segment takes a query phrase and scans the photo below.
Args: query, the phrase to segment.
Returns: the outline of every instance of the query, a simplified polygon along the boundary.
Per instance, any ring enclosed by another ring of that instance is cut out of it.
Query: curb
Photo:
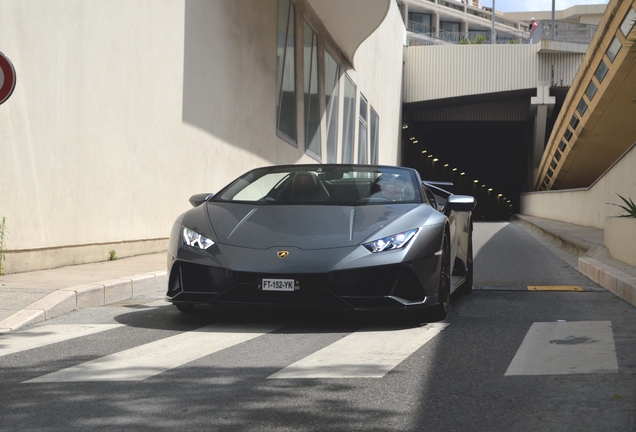
[[[34,302],[22,310],[0,321],[0,333],[6,333],[27,325],[47,320],[76,310],[107,305],[141,295],[167,290],[167,271],[150,272],[132,276],[108,280],[99,283],[80,285],[72,287],[59,289]]]

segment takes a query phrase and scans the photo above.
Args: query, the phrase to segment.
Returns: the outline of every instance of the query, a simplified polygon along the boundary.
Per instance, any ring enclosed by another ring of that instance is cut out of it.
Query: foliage
[[[518,44],[518,41],[515,39],[510,39],[508,42],[508,44]]]
[[[486,38],[483,34],[480,34],[476,35],[472,43],[477,44],[483,44],[486,42]]]
[[[117,255],[115,250],[111,250],[110,252],[109,250],[109,261],[113,261],[118,259]]]
[[[4,275],[4,267],[3,263],[6,259],[5,253],[6,249],[7,228],[6,227],[6,218],[2,216],[2,221],[0,224],[0,276]]]
[[[486,43],[486,38],[487,37],[482,34],[477,34],[473,40],[471,40],[468,38],[462,38],[459,43],[463,45],[470,44],[482,44]]]
[[[609,204],[620,208],[627,213],[617,215],[614,217],[636,218],[636,205],[631,198],[627,199],[617,193],[619,197],[624,203],[625,205],[610,203]]]

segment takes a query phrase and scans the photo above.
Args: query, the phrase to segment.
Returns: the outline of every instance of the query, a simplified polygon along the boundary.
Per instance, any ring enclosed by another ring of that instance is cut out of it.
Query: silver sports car
[[[465,295],[471,292],[473,270],[471,213],[476,204],[473,197],[454,195],[440,188],[438,184],[422,182],[417,171],[404,167],[352,165],[315,165],[274,166],[255,169],[242,175],[216,194],[198,194],[189,199],[194,208],[178,216],[171,231],[168,255],[169,284],[166,299],[184,312],[200,307],[238,305],[338,307],[362,310],[415,310],[424,312],[428,319],[443,320],[448,313],[451,293],[457,290]]]

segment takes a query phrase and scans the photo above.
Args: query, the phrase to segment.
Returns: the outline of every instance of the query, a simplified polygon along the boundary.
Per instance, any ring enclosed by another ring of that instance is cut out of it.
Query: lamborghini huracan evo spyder
[[[401,167],[385,166],[314,164],[263,167],[247,172],[216,193],[196,194],[189,199],[194,208],[178,216],[171,231],[168,254],[169,285],[166,299],[184,313],[196,307],[211,307],[225,305],[248,305],[306,307],[338,307],[362,310],[420,310],[437,320],[445,319],[449,309],[450,294],[456,290],[465,294],[471,293],[473,268],[471,215],[476,203],[474,197],[454,195],[440,188],[439,184],[423,182],[416,170]]]

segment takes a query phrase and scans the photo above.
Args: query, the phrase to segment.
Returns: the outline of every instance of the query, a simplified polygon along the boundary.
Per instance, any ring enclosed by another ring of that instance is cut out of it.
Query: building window
[[[370,163],[376,165],[379,163],[379,117],[373,108],[371,108],[370,123]]]
[[[595,73],[595,76],[599,82],[601,84],[608,71],[608,67],[605,62],[602,59],[601,62]]]
[[[566,141],[570,141],[571,137],[573,136],[573,132],[568,128],[567,128],[564,134],[564,137]]]
[[[561,140],[558,149],[563,153],[567,146],[566,142],[563,140]]]
[[[414,13],[408,12],[408,30],[419,33],[433,33],[435,29],[431,29],[431,15],[427,14],[418,13]]]
[[[358,158],[357,160],[359,164],[367,164],[367,158],[368,148],[367,144],[368,118],[368,103],[366,99],[363,95],[360,95],[359,114],[359,121],[358,144]]]
[[[581,100],[577,108],[577,110],[581,117],[583,116],[587,109],[588,105],[583,98]]]
[[[336,163],[337,153],[337,135],[339,107],[339,86],[340,66],[329,53],[325,50],[325,93],[326,119],[327,123],[326,127],[327,135],[327,163]]]
[[[460,23],[441,21],[440,24],[440,29],[448,32],[455,33],[459,33],[460,31]]]
[[[573,130],[577,130],[576,129],[579,123],[579,118],[574,114],[573,114],[571,119],[570,123],[569,123]]]
[[[630,33],[636,19],[636,11],[632,8],[631,7],[628,13],[622,23],[620,29],[624,36],[627,37]]]
[[[612,64],[615,59],[622,46],[622,44],[616,36],[610,45],[606,53]]]
[[[597,88],[596,84],[592,81],[591,81],[586,90],[585,94],[590,102],[592,100],[596,93],[598,88]]]
[[[319,158],[321,157],[320,114],[319,108],[317,50],[317,35],[306,21],[305,21],[303,34],[304,44],[304,91],[305,113],[305,147],[308,152],[313,154]]]
[[[557,150],[555,153],[555,158],[557,162],[561,160],[562,154],[561,152]]]
[[[551,162],[550,167],[555,170],[558,165],[556,160],[554,158]]]
[[[278,16],[277,55],[277,87],[276,91],[277,99],[277,130],[281,132],[295,142],[296,138],[296,101],[295,78],[295,56],[294,51],[295,47],[294,32],[295,7],[294,3],[289,0],[279,0]]]
[[[342,155],[341,159],[341,163],[353,163],[354,136],[355,134],[355,115],[356,93],[356,87],[347,74],[344,82],[343,117]]]

